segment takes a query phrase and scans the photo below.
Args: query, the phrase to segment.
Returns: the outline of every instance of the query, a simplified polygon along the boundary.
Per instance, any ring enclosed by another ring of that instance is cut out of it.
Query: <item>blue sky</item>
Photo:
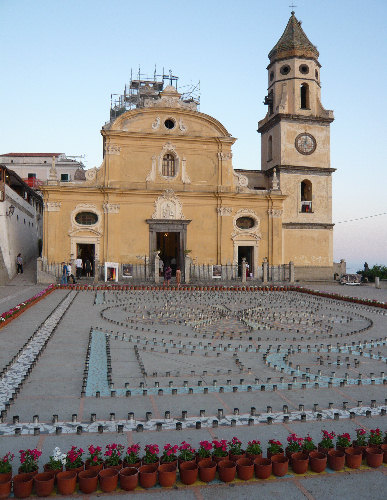
[[[267,112],[262,102],[266,93],[268,53],[282,34],[290,15],[289,0],[187,1],[142,2],[107,0],[0,0],[0,29],[2,75],[0,86],[0,152],[64,152],[69,155],[85,154],[87,167],[99,166],[102,156],[101,126],[109,119],[110,93],[121,93],[130,76],[130,69],[142,68],[142,72],[151,74],[156,64],[159,71],[172,69],[182,84],[201,82],[201,112],[217,117],[238,140],[234,147],[234,168],[260,169],[260,140],[256,131],[258,122]],[[387,16],[387,1],[335,0],[314,1],[298,0],[295,10],[309,39],[317,46],[320,54],[323,106],[335,111],[335,121],[331,128],[331,167],[338,169],[334,176],[333,205],[335,222],[387,212],[385,147],[386,141],[386,53],[385,20]],[[335,225],[334,259],[346,258],[352,270],[364,262],[386,264],[387,216],[373,218]]]

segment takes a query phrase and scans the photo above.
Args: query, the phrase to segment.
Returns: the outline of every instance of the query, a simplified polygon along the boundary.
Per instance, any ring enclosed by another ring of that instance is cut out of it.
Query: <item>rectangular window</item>
[[[69,180],[69,174],[61,174],[61,182],[68,182]]]
[[[36,179],[36,173],[28,173],[28,179]]]

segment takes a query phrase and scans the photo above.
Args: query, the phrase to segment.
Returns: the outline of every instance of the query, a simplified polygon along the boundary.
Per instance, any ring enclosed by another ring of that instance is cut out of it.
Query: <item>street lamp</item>
[[[11,217],[14,213],[15,208],[12,204],[11,206],[10,204],[9,209],[5,214],[1,214],[0,216],[4,216]]]

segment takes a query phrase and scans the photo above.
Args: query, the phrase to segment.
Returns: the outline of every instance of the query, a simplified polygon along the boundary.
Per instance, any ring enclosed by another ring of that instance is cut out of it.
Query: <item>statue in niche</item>
[[[162,213],[162,217],[165,219],[170,219],[174,218],[174,212],[173,207],[171,203],[166,203],[163,207]]]

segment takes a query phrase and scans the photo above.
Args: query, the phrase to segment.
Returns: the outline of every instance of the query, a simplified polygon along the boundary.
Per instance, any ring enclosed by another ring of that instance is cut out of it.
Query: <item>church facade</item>
[[[44,196],[43,260],[50,263],[73,260],[79,256],[102,263],[135,264],[145,258],[151,260],[158,250],[164,263],[174,263],[183,270],[187,254],[198,264],[238,264],[245,257],[254,277],[265,260],[272,266],[294,262],[297,278],[333,278],[333,231],[331,207],[332,192],[329,136],[333,113],[322,108],[320,94],[320,67],[317,48],[309,41],[293,12],[283,34],[269,54],[267,103],[269,113],[258,123],[258,131],[261,135],[261,170],[234,170],[232,163],[232,146],[236,140],[218,120],[197,110],[197,102],[183,97],[173,85],[163,86],[162,81],[131,80],[137,95],[136,105],[114,114],[102,130],[104,157],[101,167],[85,171],[86,179],[63,183],[58,183],[54,164],[48,183],[41,188]]]

